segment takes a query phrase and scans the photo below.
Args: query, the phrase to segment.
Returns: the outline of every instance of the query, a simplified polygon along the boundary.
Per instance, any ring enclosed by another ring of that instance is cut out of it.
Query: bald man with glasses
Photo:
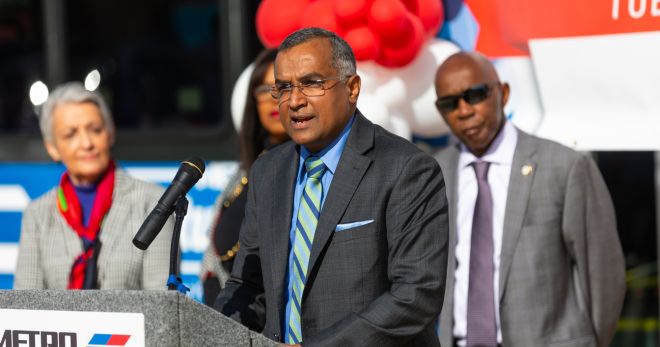
[[[504,108],[509,96],[509,84],[501,82],[491,62],[480,54],[460,52],[448,58],[437,70],[435,84],[437,97],[436,106],[457,141],[436,155],[445,175],[450,212],[449,267],[447,271],[447,286],[438,331],[442,346],[494,347],[560,346],[564,347],[609,346],[615,331],[625,292],[625,269],[611,198],[597,167],[591,158],[556,143],[538,138],[517,129],[505,117]]]

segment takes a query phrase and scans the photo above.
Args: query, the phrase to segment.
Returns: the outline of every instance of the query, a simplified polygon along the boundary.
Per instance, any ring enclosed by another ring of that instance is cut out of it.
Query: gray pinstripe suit
[[[115,179],[112,205],[105,219],[100,236],[102,247],[98,261],[98,280],[100,289],[166,289],[166,283],[169,270],[169,252],[174,219],[169,219],[162,230],[147,251],[141,251],[132,244],[132,239],[147,215],[155,205],[163,191],[161,187],[134,179],[121,169],[117,169]],[[73,261],[82,251],[82,242],[76,233],[68,225],[57,209],[55,188],[41,197],[29,204],[23,215],[18,259],[14,283],[14,289],[66,289]]]
[[[304,346],[438,346],[433,321],[441,309],[447,256],[447,204],[442,174],[436,162],[409,142],[395,136],[374,125],[358,112],[355,119],[319,218],[309,262],[309,274],[302,301],[302,332]],[[275,340],[281,340],[285,287],[289,250],[289,236],[299,147],[290,142],[273,149],[256,161],[251,172],[246,213],[240,236],[241,248],[235,261],[232,276],[216,302],[216,308],[231,317]],[[369,220],[373,223],[335,232],[336,225]]]
[[[622,305],[625,290],[624,261],[616,227],[615,215],[610,196],[596,165],[590,158],[558,144],[532,136],[518,130],[518,141],[513,160],[507,198],[500,265],[499,291],[500,295],[500,315],[503,346],[554,346],[571,347],[608,346],[613,336]],[[447,286],[440,324],[440,339],[443,346],[452,346],[453,310],[453,296],[456,236],[456,179],[459,154],[458,146],[451,146],[435,155],[445,174],[450,205],[450,241]],[[521,169],[525,165],[531,165],[533,170],[525,175]]]

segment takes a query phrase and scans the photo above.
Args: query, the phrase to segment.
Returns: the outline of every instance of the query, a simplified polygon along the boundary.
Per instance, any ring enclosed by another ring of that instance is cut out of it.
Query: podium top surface
[[[143,313],[145,318],[145,334],[147,346],[278,346],[278,344],[260,334],[253,332],[211,308],[175,291],[100,290],[0,290],[0,308],[11,309],[71,311],[116,312],[124,312]]]

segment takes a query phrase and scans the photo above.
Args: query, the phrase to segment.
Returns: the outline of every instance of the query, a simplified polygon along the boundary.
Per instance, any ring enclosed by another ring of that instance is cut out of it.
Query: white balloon
[[[452,54],[459,51],[458,47],[451,43],[437,38],[432,38],[424,45],[416,58],[409,64],[400,68],[386,68],[371,62],[358,62],[358,72],[363,80],[361,93],[375,96],[379,100],[379,104],[386,106],[387,110],[386,114],[392,119],[388,122],[400,133],[409,134],[406,138],[410,139],[412,134],[424,137],[437,137],[447,134],[449,130],[433,104],[435,100],[434,79],[436,69],[444,60]],[[407,129],[400,125],[402,120],[407,123]],[[362,110],[368,113],[369,109]]]
[[[408,125],[403,118],[389,114],[387,107],[382,102],[379,98],[371,94],[365,93],[361,91],[358,101],[358,107],[366,118],[367,118],[374,123],[379,125],[385,129],[399,136],[409,140],[412,138],[412,134]]]
[[[435,107],[434,103],[436,99],[435,88],[434,84],[435,72],[438,66],[451,55],[459,51],[458,47],[447,41],[435,39],[426,43],[421,53],[413,63],[405,67],[406,71],[406,76],[415,76],[415,78],[406,78],[408,95],[411,101],[407,106],[406,112],[403,113],[408,121],[414,134],[424,137],[438,137],[446,134],[450,131]]]
[[[371,93],[379,86],[380,81],[378,72],[381,67],[376,63],[372,61],[366,61],[362,62],[357,62],[357,73],[361,78],[361,92],[364,91]]]
[[[240,132],[240,127],[242,123],[243,114],[247,97],[250,78],[254,69],[254,63],[249,64],[239,76],[233,88],[231,99],[231,114],[234,125],[237,132]]]
[[[404,138],[408,139],[412,139],[412,133],[410,127],[408,123],[405,119],[402,118],[397,116],[393,116],[392,118],[391,116],[391,122],[395,130],[394,129],[393,133]]]
[[[406,82],[402,79],[402,75],[391,74],[393,75],[387,77],[375,90],[375,95],[381,99],[390,109],[395,108],[400,105],[408,102]],[[381,71],[381,75],[385,75],[385,71]]]
[[[532,62],[529,57],[507,57],[494,60],[494,64],[501,81],[508,82],[511,87],[508,101],[505,107],[505,113],[511,116],[511,120],[516,126],[525,131],[533,134],[537,132],[543,120],[543,110],[541,104],[541,100]]]
[[[387,130],[392,132],[394,129],[390,121],[390,117],[387,109],[383,103],[376,97],[372,94],[366,93],[362,90],[361,91],[358,100],[358,108],[362,112],[364,116],[374,123],[381,126]]]

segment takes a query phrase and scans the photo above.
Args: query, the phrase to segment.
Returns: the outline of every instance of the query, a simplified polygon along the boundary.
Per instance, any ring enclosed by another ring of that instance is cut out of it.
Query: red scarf
[[[97,245],[102,223],[104,218],[111,206],[115,179],[115,165],[113,161],[110,161],[108,168],[98,185],[89,221],[87,228],[83,224],[83,220],[81,207],[74,187],[67,172],[63,173],[57,192],[58,209],[69,225],[77,234],[81,239],[83,243],[83,253],[78,256],[74,262],[69,278],[68,289],[83,289],[83,285],[88,266],[89,260],[94,257],[98,257],[98,254],[94,254],[96,250],[101,249]]]

